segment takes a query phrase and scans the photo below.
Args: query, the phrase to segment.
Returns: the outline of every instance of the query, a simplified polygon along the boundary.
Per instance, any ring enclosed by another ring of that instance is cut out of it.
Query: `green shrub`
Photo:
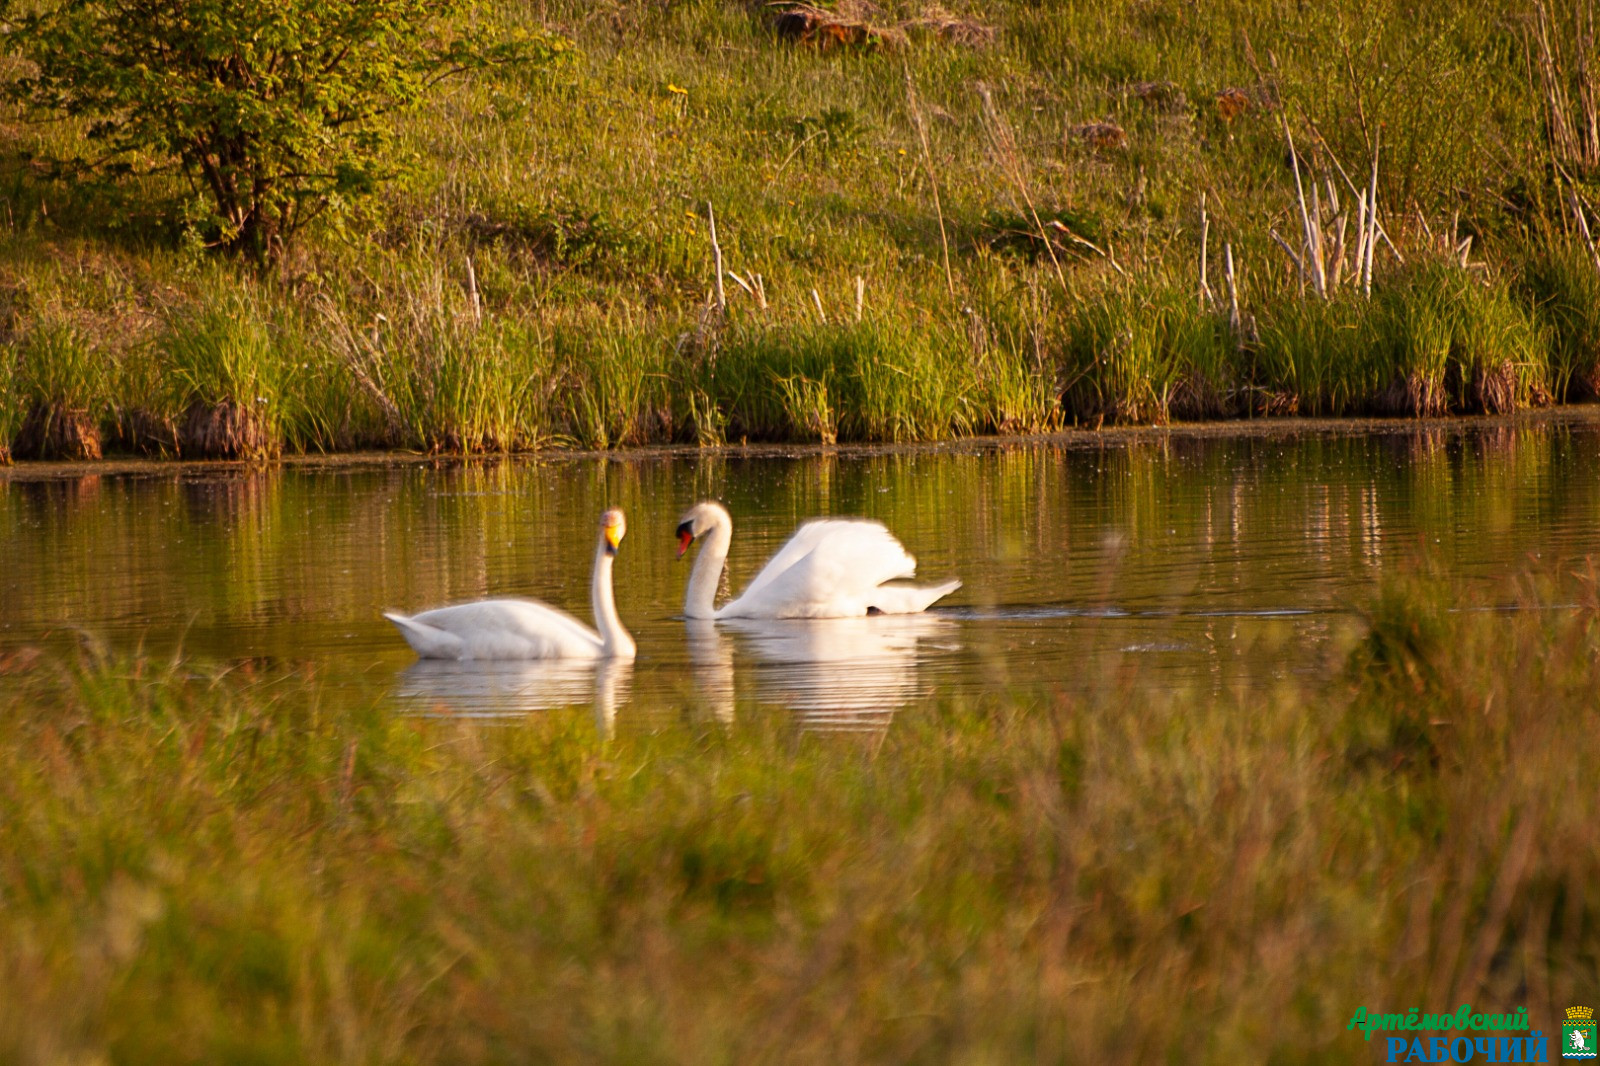
[[[1063,402],[1069,415],[1078,421],[1165,422],[1171,417],[1194,418],[1214,417],[1233,410],[1237,357],[1226,321],[1213,312],[1197,308],[1195,298],[1160,280],[1136,279],[1118,284],[1077,306],[1068,322],[1063,373],[1066,383]]]
[[[842,441],[913,441],[965,434],[973,430],[977,380],[964,343],[951,333],[865,322],[833,324],[755,325],[738,328],[726,339],[712,378],[713,395],[728,414],[729,431],[760,440],[819,439],[830,431]]]
[[[171,408],[180,421],[180,447],[192,455],[208,457],[267,458],[282,452],[285,426],[293,419],[291,386],[297,365],[277,346],[274,325],[260,292],[219,282],[211,287],[202,303],[170,311],[160,344]]]
[[[1568,401],[1600,399],[1600,271],[1589,250],[1574,242],[1555,242],[1523,252],[1517,293],[1545,327],[1550,361],[1550,390],[1557,399]]]
[[[432,85],[447,75],[497,62],[549,60],[565,49],[568,42],[544,33],[491,41],[450,26],[470,6],[462,0],[431,4],[417,0],[206,0],[200,4],[167,0],[131,8],[98,0],[82,0],[27,9],[7,31],[8,45],[35,66],[33,74],[9,83],[12,98],[39,111],[85,118],[100,159],[166,165],[176,161],[210,201],[210,220],[223,243],[263,260],[277,256],[302,226],[330,209],[369,194],[396,169],[388,114],[414,107]]]

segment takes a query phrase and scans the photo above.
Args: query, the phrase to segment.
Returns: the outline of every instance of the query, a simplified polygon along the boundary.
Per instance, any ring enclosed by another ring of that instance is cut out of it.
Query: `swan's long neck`
[[[602,641],[602,655],[609,658],[632,659],[636,654],[635,642],[622,624],[616,608],[613,591],[612,573],[614,558],[602,534],[598,547],[593,568],[591,590],[591,605],[598,632]]]
[[[718,515],[712,526],[703,536],[703,543],[695,560],[686,593],[684,613],[688,619],[711,619],[715,617],[714,600],[731,541],[731,519],[724,513]]]

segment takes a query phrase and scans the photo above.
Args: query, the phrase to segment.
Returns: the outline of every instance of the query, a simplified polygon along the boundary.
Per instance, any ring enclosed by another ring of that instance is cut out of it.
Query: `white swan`
[[[462,660],[599,659],[633,660],[637,647],[617,615],[612,588],[612,562],[626,530],[623,512],[614,509],[604,512],[591,580],[591,604],[598,632],[564,612],[535,601],[508,599],[483,600],[431,610],[409,617],[393,612],[384,613],[421,658]]]
[[[684,607],[688,619],[771,618],[834,618],[881,614],[917,614],[961,585],[959,579],[925,587],[885,585],[889,581],[914,576],[916,561],[880,522],[861,519],[816,519],[803,524],[738,597],[716,609],[713,602],[732,536],[732,519],[717,502],[701,502],[686,512],[677,528],[680,559],[695,539],[705,537],[689,580]]]

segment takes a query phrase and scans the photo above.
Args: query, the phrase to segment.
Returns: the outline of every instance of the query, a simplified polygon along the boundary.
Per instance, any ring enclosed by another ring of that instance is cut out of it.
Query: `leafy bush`
[[[60,0],[22,15],[7,35],[9,46],[34,66],[32,72],[8,85],[10,98],[35,110],[88,118],[88,136],[102,146],[103,158],[120,167],[181,165],[193,186],[208,200],[219,242],[265,260],[275,256],[301,227],[328,210],[368,194],[396,168],[385,117],[413,105],[441,78],[486,64],[551,59],[567,46],[562,39],[532,33],[495,42],[452,32],[451,20],[470,6],[463,0],[204,0],[198,3],[164,0],[132,6],[95,0]]]

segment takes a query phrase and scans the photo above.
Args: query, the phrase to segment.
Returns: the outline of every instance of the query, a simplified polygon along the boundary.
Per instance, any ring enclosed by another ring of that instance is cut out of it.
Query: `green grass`
[[[1552,388],[1559,397],[1580,400],[1600,398],[1600,269],[1589,251],[1569,241],[1531,252],[1522,263],[1520,293],[1531,306],[1533,313],[1547,324]]]
[[[498,725],[398,717],[388,706],[349,707],[305,678],[140,659],[7,659],[0,703],[0,984],[0,1057],[8,1061],[251,1062],[736,1061],[1350,1061],[1382,1052],[1345,1027],[1354,1009],[1527,1011],[1545,1035],[1597,979],[1593,788],[1596,580],[1533,584],[1487,601],[1462,600],[1438,583],[1388,586],[1368,603],[1344,664],[1268,691],[1155,694],[1106,679],[1079,696],[1026,694],[902,710],[881,739],[797,735],[781,711],[744,706],[733,724],[629,725],[603,738],[587,711],[553,712]],[[1486,611],[1487,603],[1538,604],[1556,596],[1579,603],[1571,610]]]
[[[90,410],[106,402],[105,360],[94,350],[91,339],[80,328],[65,322],[41,317],[19,345],[16,357],[18,381],[23,395],[31,403]]]
[[[1068,321],[1063,373],[1069,383],[1063,398],[1065,409],[1078,421],[1167,422],[1171,417],[1202,419],[1233,414],[1238,346],[1225,319],[1212,311],[1200,308],[1196,297],[1163,282],[1138,280],[1122,284],[1079,305]]]
[[[727,0],[648,5],[561,2],[530,9],[487,2],[475,17],[511,28],[535,20],[574,39],[573,61],[538,70],[490,69],[450,82],[399,125],[408,175],[307,238],[271,277],[254,279],[205,250],[179,223],[192,192],[174,175],[69,184],[44,180],[32,156],[85,152],[80,124],[14,125],[17,150],[1,159],[0,285],[10,294],[9,335],[21,336],[57,307],[107,363],[107,440],[138,444],[128,420],[178,437],[184,412],[147,396],[173,357],[200,366],[152,337],[179,307],[220,314],[244,300],[236,331],[256,381],[282,395],[266,404],[272,447],[293,451],[383,447],[455,452],[756,439],[915,440],[1083,423],[1357,411],[1415,414],[1496,410],[1598,395],[1595,329],[1600,270],[1569,233],[1572,188],[1595,201],[1595,176],[1551,151],[1545,98],[1528,66],[1525,11],[1486,12],[1455,0],[1343,0],[1318,6],[1135,0],[1042,9],[1008,0],[951,9],[995,31],[988,43],[956,43],[919,31],[903,46],[822,51],[781,40],[764,5]],[[1282,129],[1289,124],[1329,242],[1355,239],[1354,198],[1380,136],[1382,220],[1406,262],[1381,245],[1370,300],[1345,281],[1326,302],[1311,293],[1271,234],[1298,243],[1302,225]],[[728,311],[707,312],[714,284],[706,201],[716,206]],[[1207,203],[1209,304],[1198,300],[1201,195]],[[192,385],[197,394],[235,393],[247,384],[208,369]],[[1240,330],[1231,328],[1223,247],[1236,258]],[[1471,236],[1472,269],[1446,265],[1443,245]],[[874,16],[886,25],[925,13],[908,0]],[[1127,143],[1084,135],[1092,123],[1114,123]],[[1246,104],[1237,115],[1217,103],[1224,89]]]
[[[18,392],[15,374],[8,373],[0,376],[0,465],[11,462],[10,443],[23,421],[24,411],[21,397]]]

